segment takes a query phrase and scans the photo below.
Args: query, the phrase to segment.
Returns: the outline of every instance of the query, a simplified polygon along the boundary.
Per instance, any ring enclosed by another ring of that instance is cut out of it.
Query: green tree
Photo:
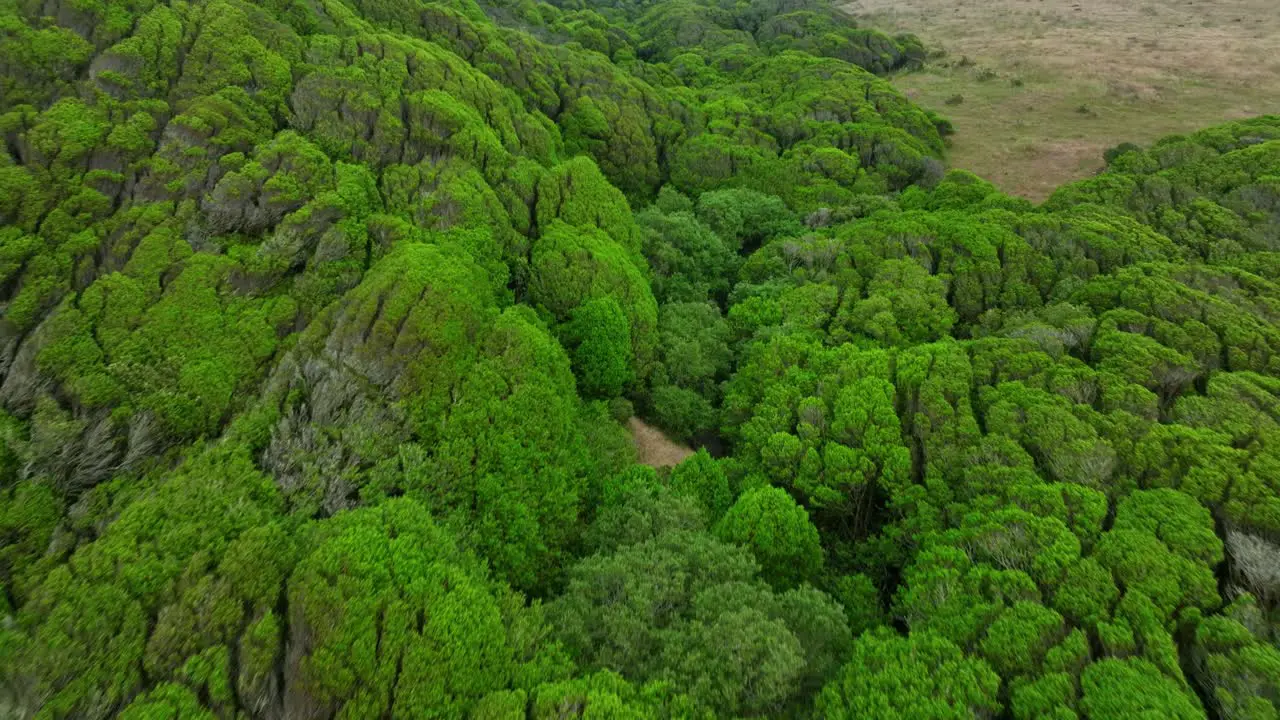
[[[1176,490],[1137,491],[1118,506],[1114,526],[1100,539],[1094,554],[1099,563],[1111,569],[1117,580],[1130,591],[1142,592],[1167,618],[1184,605],[1209,609],[1219,601],[1216,581],[1212,569],[1223,557],[1222,541],[1213,533],[1213,523],[1209,513],[1192,498]]]
[[[1143,660],[1107,658],[1089,665],[1081,676],[1082,699],[1081,708],[1091,718],[1102,720],[1142,717],[1155,717],[1191,720],[1206,718],[1205,714],[1194,694],[1163,674],[1152,664]]]
[[[534,244],[531,261],[530,302],[545,308],[561,321],[570,320],[575,309],[591,300],[606,297],[612,297],[621,309],[630,327],[634,363],[638,375],[644,377],[653,358],[657,328],[657,306],[647,282],[624,248],[596,229],[580,230],[558,221],[543,228],[541,238]]]
[[[583,393],[589,396],[604,397],[615,397],[633,377],[630,328],[627,320],[616,300],[607,296],[588,301],[574,310],[565,331],[572,349],[573,365]]]
[[[669,478],[669,486],[674,493],[693,498],[702,509],[708,524],[713,524],[720,520],[733,503],[734,498],[725,473],[720,463],[716,460],[704,449],[700,449],[691,456],[672,468]]]
[[[1260,614],[1256,602],[1251,596],[1246,595],[1239,598],[1226,609],[1226,615],[1206,618],[1196,630],[1193,671],[1211,694],[1207,699],[1222,717],[1259,718],[1275,717],[1280,679],[1280,651],[1249,627],[1260,627]]]
[[[213,720],[216,716],[202,705],[197,697],[185,687],[170,684],[160,686],[134,700],[118,716],[125,720]]]
[[[817,712],[826,718],[849,718],[874,717],[891,719],[919,717],[963,719],[998,712],[1001,706],[996,696],[1001,680],[984,661],[967,657],[950,642],[934,634],[914,632],[906,638],[883,630],[864,634],[855,642],[852,657],[833,681],[824,688],[817,700]]]
[[[763,577],[776,588],[787,589],[816,576],[822,565],[822,551],[817,532],[806,512],[782,489],[768,486],[746,490],[729,509],[715,527],[715,535],[725,541],[741,545],[749,549],[761,564]]]
[[[509,688],[526,676],[520,666],[536,648],[523,644],[538,637],[537,620],[510,591],[488,579],[481,563],[461,550],[420,504],[409,499],[395,499],[378,506],[340,514],[315,527],[311,550],[299,563],[289,583],[290,643],[303,652],[285,679],[286,714],[301,715],[328,707],[343,714],[412,716],[428,713],[445,717],[466,717],[473,706],[489,692]]]
[[[807,695],[842,659],[849,636],[843,612],[833,601],[809,587],[778,594],[754,579],[759,567],[746,550],[714,540],[703,533],[677,530],[580,561],[571,571],[565,593],[548,605],[548,615],[571,654],[586,669],[609,668],[638,684],[661,679],[691,697],[702,710],[719,714],[768,715],[807,701]]]

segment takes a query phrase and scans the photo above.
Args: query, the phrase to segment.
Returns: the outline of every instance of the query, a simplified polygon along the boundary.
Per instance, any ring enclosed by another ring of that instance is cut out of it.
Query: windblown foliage
[[[922,62],[920,41],[856,26],[824,0],[600,2],[593,0],[194,0],[0,0],[0,716],[23,718],[531,718],[1155,718],[1276,719],[1280,704],[1280,118],[1262,117],[1108,153],[1109,168],[1035,206],[941,162],[949,123],[912,105],[881,76]],[[673,469],[639,467],[621,422],[635,413],[701,449]]]

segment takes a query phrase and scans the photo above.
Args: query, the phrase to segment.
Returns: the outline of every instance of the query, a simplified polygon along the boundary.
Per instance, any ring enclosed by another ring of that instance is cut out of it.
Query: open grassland
[[[1040,201],[1061,183],[1087,176],[1102,166],[1102,151],[1124,141],[1147,143],[1165,135],[1187,132],[1227,120],[1280,111],[1280,6],[1273,0],[853,0],[844,7],[863,24],[891,31],[916,33],[933,49],[944,51],[923,70],[901,75],[894,82],[918,103],[943,113],[957,125],[949,164],[976,172],[1011,192]]]

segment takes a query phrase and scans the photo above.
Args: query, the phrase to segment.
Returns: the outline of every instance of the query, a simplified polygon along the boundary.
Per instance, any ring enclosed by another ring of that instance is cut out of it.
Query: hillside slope
[[[820,0],[628,3],[440,0],[1,1],[0,21],[0,716],[43,719],[618,718],[1269,718],[1278,712],[1280,579],[1280,116],[1253,118],[1110,153],[1106,173],[1060,188],[1040,207],[940,162],[951,124],[901,95],[883,76],[925,61],[919,40],[860,27]],[[706,444],[671,468],[639,466],[624,424],[634,414],[678,442]]]

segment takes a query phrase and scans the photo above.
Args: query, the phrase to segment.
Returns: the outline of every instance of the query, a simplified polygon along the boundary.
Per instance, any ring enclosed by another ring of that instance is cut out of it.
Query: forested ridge
[[[263,0],[0,0],[0,717],[165,720],[424,718],[524,719],[755,718],[1276,720],[1280,715],[1280,117],[1260,117],[1108,153],[1107,170],[1034,205],[941,162],[950,123],[913,105],[883,78],[924,61],[921,42],[857,26],[824,0]],[[670,470],[639,466],[623,423],[635,414],[701,450]]]

